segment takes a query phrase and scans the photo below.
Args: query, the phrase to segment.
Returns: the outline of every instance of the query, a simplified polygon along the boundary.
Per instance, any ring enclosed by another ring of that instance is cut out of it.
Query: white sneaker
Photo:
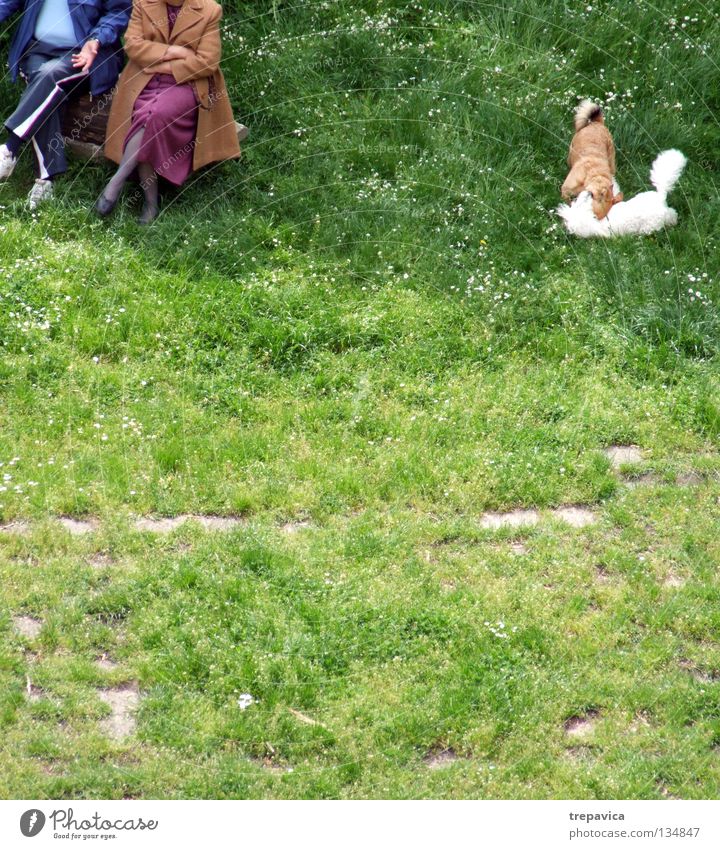
[[[54,194],[54,188],[51,180],[41,179],[37,179],[29,193],[28,198],[27,205],[30,210],[36,209],[40,204],[53,198]]]
[[[5,180],[9,178],[15,167],[17,160],[5,143],[0,146],[0,180]]]

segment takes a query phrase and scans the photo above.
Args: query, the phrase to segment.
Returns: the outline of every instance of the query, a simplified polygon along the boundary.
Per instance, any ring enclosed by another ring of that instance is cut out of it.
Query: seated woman
[[[127,178],[137,169],[145,199],[139,223],[148,224],[158,216],[158,174],[179,187],[192,171],[212,162],[239,157],[240,153],[234,121],[223,76],[219,68],[221,49],[219,24],[222,8],[212,0],[135,0],[124,44],[129,61],[120,77],[112,105],[106,133],[105,155],[120,165],[94,206],[98,214],[105,216],[113,211]]]

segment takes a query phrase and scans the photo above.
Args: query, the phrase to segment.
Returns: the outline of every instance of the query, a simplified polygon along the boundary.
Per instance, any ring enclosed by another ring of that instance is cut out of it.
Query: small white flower
[[[255,703],[256,701],[252,695],[248,693],[244,693],[239,696],[237,702],[238,706],[241,710],[245,710]]]

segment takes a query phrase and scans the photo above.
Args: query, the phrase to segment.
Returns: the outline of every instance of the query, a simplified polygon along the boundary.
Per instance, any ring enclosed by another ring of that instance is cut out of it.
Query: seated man
[[[9,134],[4,144],[0,144],[0,181],[8,178],[14,169],[22,142],[31,141],[37,159],[39,176],[29,194],[28,202],[31,209],[53,196],[53,178],[67,170],[60,119],[62,107],[69,93],[82,86],[89,86],[91,97],[102,94],[114,86],[122,66],[123,54],[120,39],[128,24],[133,0],[85,0],[81,3],[65,0],[0,0],[0,23],[22,8],[21,18],[10,47],[9,64],[13,81],[20,74],[27,84],[16,109],[4,122]]]

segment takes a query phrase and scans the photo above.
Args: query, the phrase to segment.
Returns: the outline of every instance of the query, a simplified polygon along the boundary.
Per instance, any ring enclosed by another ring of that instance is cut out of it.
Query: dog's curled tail
[[[665,198],[677,182],[681,175],[687,162],[686,158],[679,150],[673,149],[661,152],[653,163],[651,170],[650,177],[651,182],[659,194]]]
[[[586,98],[578,106],[575,112],[574,125],[576,132],[593,122],[604,122],[604,117],[602,109],[599,105]]]

